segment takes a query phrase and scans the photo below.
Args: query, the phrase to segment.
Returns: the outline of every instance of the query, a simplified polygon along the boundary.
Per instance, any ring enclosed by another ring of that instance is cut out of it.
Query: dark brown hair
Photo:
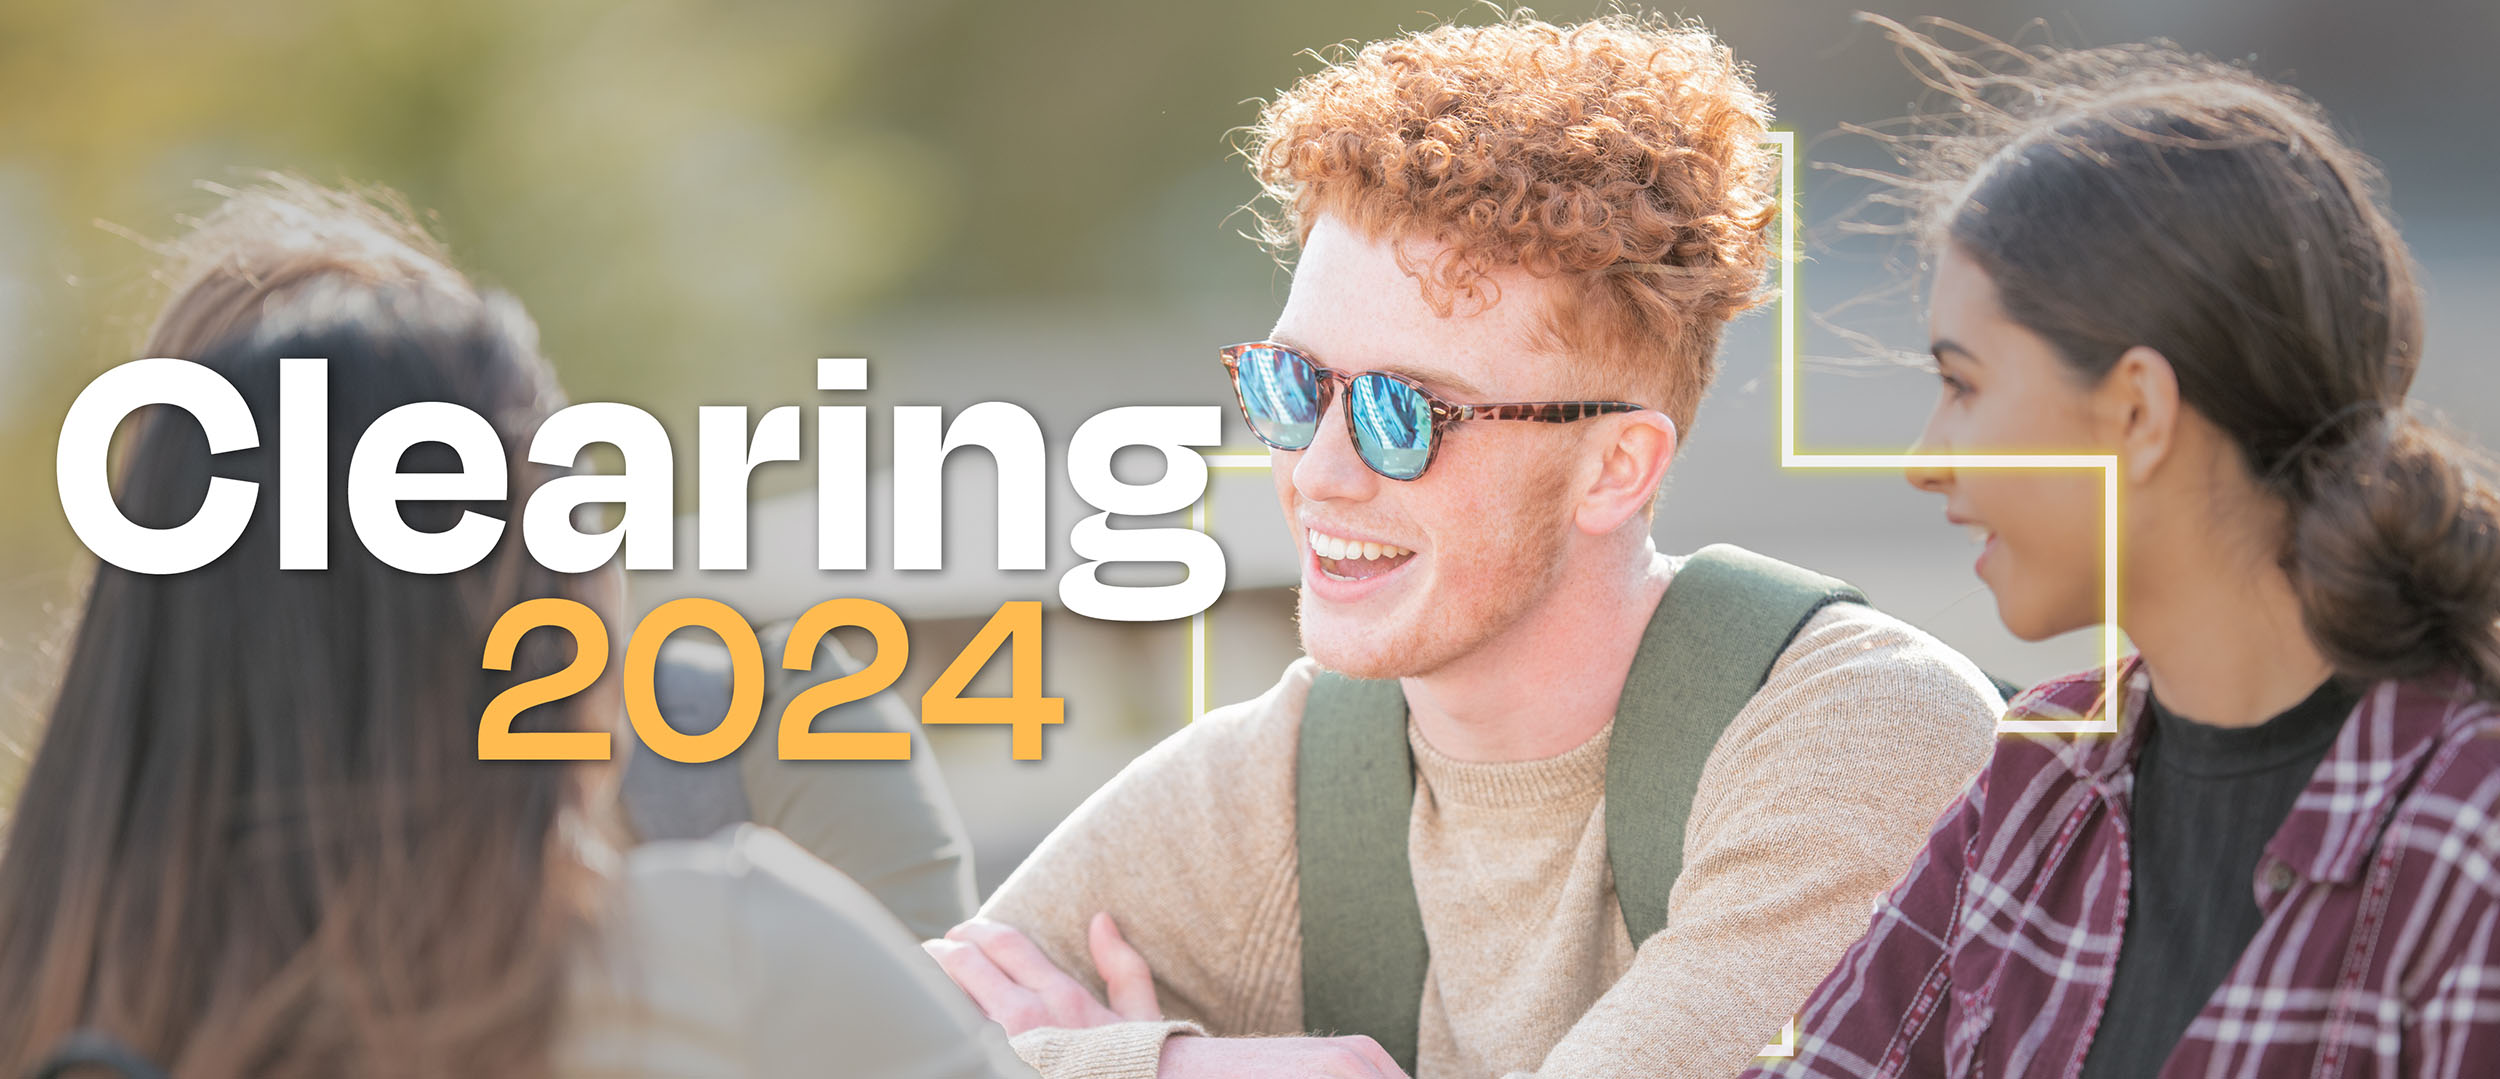
[[[1930,250],[1951,244],[1987,272],[2011,318],[2047,339],[2082,379],[2096,383],[2129,347],[2152,347],[2173,365],[2184,402],[2230,435],[2259,485],[2291,511],[2279,554],[2298,594],[2307,631],[2341,673],[2361,679],[2414,678],[2442,669],[2463,671],[2488,694],[2500,684],[2500,506],[2475,457],[2407,411],[2405,396],[2422,357],[2420,297],[2409,253],[2382,204],[2378,173],[2304,96],[2237,68],[2157,44],[2072,51],[2010,45],[1940,21],[1975,44],[1961,52],[1879,16],[1861,16],[1884,27],[1912,69],[1951,106],[1914,119],[1909,133],[1891,136],[1912,172],[1896,179]]]
[[[259,484],[254,514],[239,543],[203,569],[164,577],[99,566],[0,861],[0,1070],[21,1075],[76,1029],[96,1030],[183,1078],[543,1074],[572,958],[593,923],[603,766],[477,760],[478,716],[501,688],[563,668],[572,647],[544,631],[524,641],[510,674],[480,669],[487,628],[514,602],[545,595],[609,604],[609,577],[555,575],[525,557],[516,529],[477,567],[441,576],[401,572],[368,554],[344,513],[347,460],[364,428],[392,407],[446,400],[484,415],[505,437],[508,459],[523,463],[526,438],[560,400],[517,303],[475,290],[425,253],[387,236],[400,219],[357,197],[280,185],[240,193],[178,249],[175,296],[147,352],[196,360],[234,384],[258,423],[259,447],[212,457],[188,414],[158,408],[140,419],[120,465],[115,499],[135,523],[164,528],[191,517],[214,475]],[[278,570],[278,359],[328,358],[329,569]],[[525,714],[523,728],[603,728],[609,697],[588,695]],[[505,516],[504,506],[408,502],[400,511],[412,528],[443,530],[468,509]],[[456,468],[447,446],[423,443],[400,462],[405,472]],[[549,474],[524,463],[510,485],[515,504]]]

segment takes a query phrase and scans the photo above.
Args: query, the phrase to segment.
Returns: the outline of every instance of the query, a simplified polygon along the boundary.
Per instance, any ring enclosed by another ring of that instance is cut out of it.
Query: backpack
[[[1305,1030],[1370,1035],[1410,1074],[1414,1069],[1428,949],[1406,849],[1415,785],[1403,694],[1396,680],[1359,680],[1324,671],[1313,682],[1298,738],[1296,799]],[[1667,925],[1667,899],[1681,869],[1685,822],[1705,763],[1725,727],[1764,683],[1772,666],[1808,620],[1830,603],[1866,601],[1855,587],[1732,545],[1713,545],[1693,554],[1677,572],[1648,625],[1627,677],[1610,736],[1605,783],[1607,857],[1623,915],[1635,946]]]

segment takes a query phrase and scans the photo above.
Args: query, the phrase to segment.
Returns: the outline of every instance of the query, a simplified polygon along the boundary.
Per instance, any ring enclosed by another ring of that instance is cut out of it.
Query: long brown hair
[[[146,353],[190,358],[222,374],[248,403],[262,438],[258,448],[210,457],[196,422],[165,408],[142,417],[118,468],[117,503],[139,525],[170,527],[197,510],[212,475],[260,484],[253,520],[232,550],[198,571],[162,577],[99,566],[0,864],[0,1067],[20,1075],[75,1030],[99,1031],[182,1078],[532,1074],[545,1072],[569,967],[593,920],[604,766],[477,760],[478,717],[500,689],[562,668],[571,644],[543,631],[524,641],[510,674],[480,669],[487,628],[511,604],[536,596],[572,597],[606,610],[613,577],[555,575],[525,557],[517,528],[477,567],[435,577],[396,570],[369,555],[344,514],[348,454],[372,420],[410,401],[450,401],[483,415],[503,434],[513,471],[510,504],[403,503],[411,527],[441,531],[469,510],[501,516],[547,476],[524,461],[525,439],[560,400],[526,317],[510,298],[475,291],[436,258],[402,217],[358,196],[281,183],[237,194],[173,255],[178,290]],[[329,569],[278,570],[278,358],[329,359]],[[613,699],[587,695],[525,714],[523,728],[594,729]],[[400,462],[403,472],[456,468],[448,446],[420,444]]]
[[[2373,680],[2461,670],[2489,694],[2500,686],[2500,503],[2478,456],[2415,415],[2405,397],[2422,358],[2421,300],[2410,255],[2383,203],[2381,176],[2304,96],[2238,68],[2155,44],[2082,50],[2016,46],[1938,21],[1976,44],[1959,51],[1892,21],[1866,15],[1891,37],[1914,72],[1948,104],[1885,136],[1911,168],[1879,202],[1905,206],[1929,250],[1951,244],[1989,274],[2010,317],[2048,340],[2079,379],[2096,383],[2129,347],[2150,346],[2173,365],[2183,401],[2230,435],[2259,486],[2290,509],[2278,554],[2299,598],[2306,630],[2341,674]]]

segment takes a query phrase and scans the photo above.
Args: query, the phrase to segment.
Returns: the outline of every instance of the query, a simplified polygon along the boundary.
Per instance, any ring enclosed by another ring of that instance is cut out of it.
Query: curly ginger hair
[[[1244,151],[1272,206],[1260,213],[1261,239],[1281,253],[1301,245],[1320,216],[1334,216],[1366,236],[1435,241],[1445,246],[1427,265],[1409,267],[1435,309],[1447,315],[1456,302],[1498,303],[1487,269],[1513,266],[1572,285],[1543,317],[1547,348],[1585,363],[1604,389],[1661,409],[1686,433],[1714,372],[1723,323],[1760,300],[1769,256],[1767,227],[1775,216],[1774,150],[1764,142],[1771,109],[1731,51],[1700,25],[1620,13],[1565,27],[1542,22],[1523,9],[1487,26],[1444,25],[1372,44],[1301,80],[1263,109]]]

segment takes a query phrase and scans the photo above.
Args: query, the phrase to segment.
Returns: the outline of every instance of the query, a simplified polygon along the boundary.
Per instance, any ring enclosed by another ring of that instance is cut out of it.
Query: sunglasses
[[[1310,446],[1339,384],[1343,384],[1349,411],[1348,433],[1360,459],[1373,471],[1392,480],[1414,481],[1430,466],[1448,425],[1475,420],[1514,420],[1565,423],[1607,414],[1641,411],[1645,406],[1623,401],[1568,401],[1462,404],[1447,401],[1403,376],[1377,371],[1352,374],[1323,367],[1298,350],[1268,341],[1225,346],[1218,354],[1231,377],[1245,422],[1262,443],[1277,450],[1298,451]]]

